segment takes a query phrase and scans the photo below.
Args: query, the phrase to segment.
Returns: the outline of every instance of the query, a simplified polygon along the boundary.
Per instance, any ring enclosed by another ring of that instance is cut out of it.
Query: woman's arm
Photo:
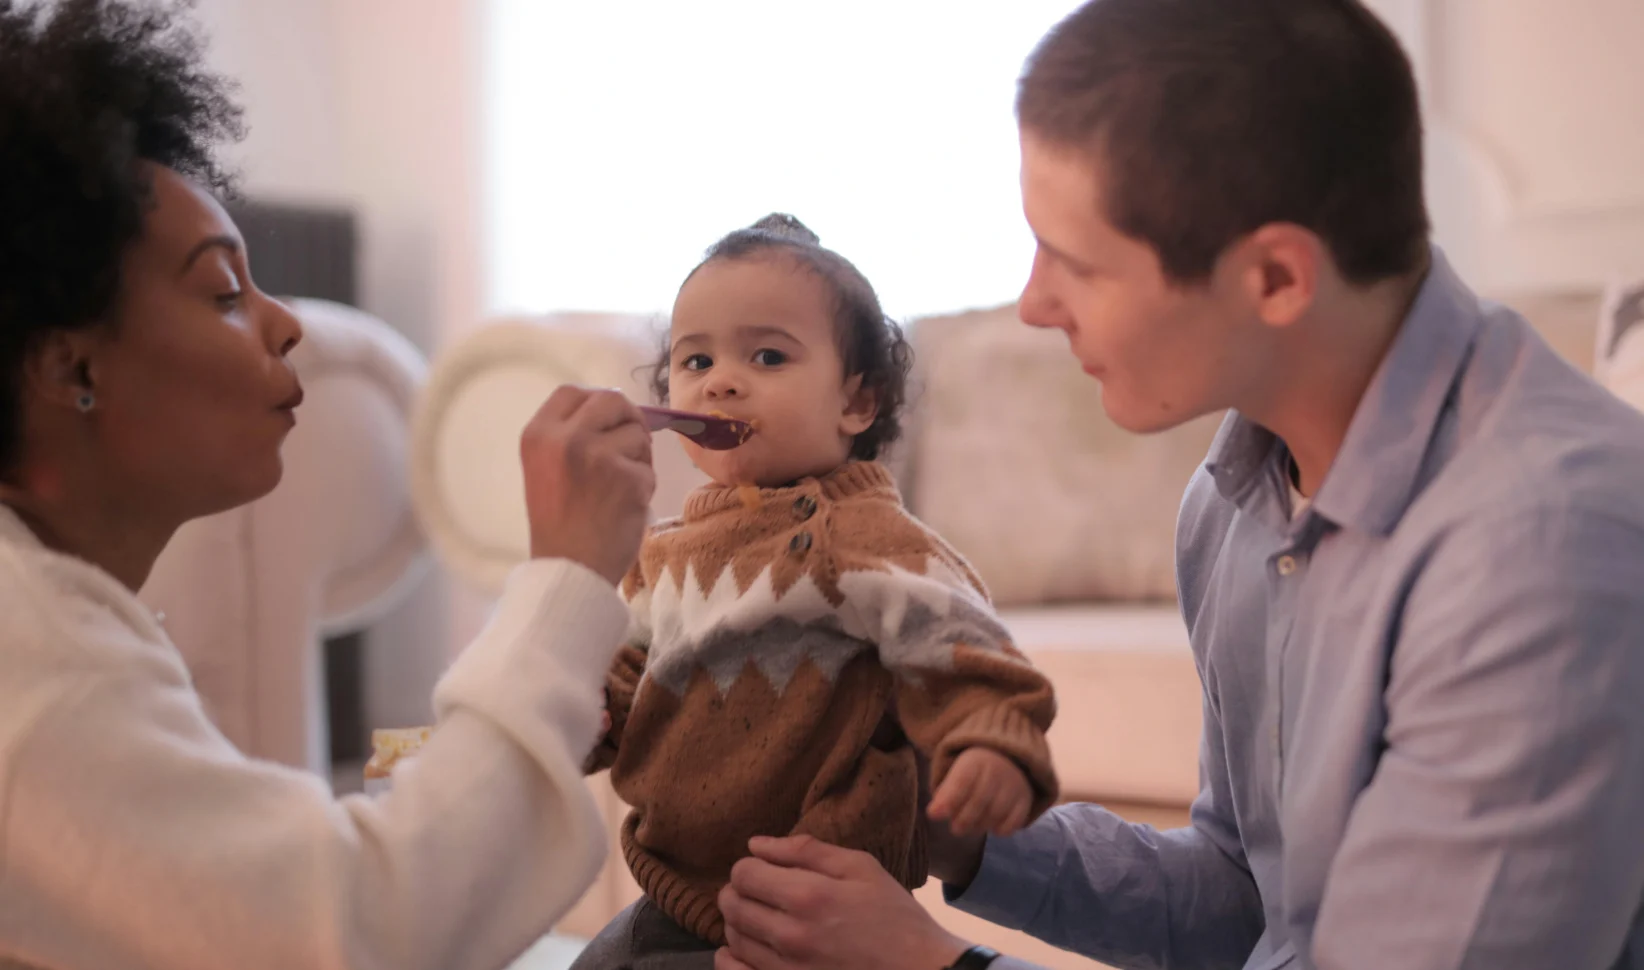
[[[34,726],[0,757],[0,956],[42,966],[122,968],[488,968],[502,967],[543,934],[589,885],[603,859],[605,838],[579,768],[597,733],[605,672],[629,619],[610,583],[567,560],[532,562],[516,571],[490,625],[456,663],[436,692],[438,727],[420,754],[397,773],[393,791],[383,797],[334,800],[322,780],[284,767],[245,759],[209,724],[179,666],[148,661],[118,668],[65,671],[43,687]]]

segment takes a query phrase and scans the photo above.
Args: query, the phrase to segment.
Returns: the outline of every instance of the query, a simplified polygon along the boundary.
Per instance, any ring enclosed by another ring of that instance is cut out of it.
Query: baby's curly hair
[[[0,0],[0,208],[5,224],[0,236],[0,469],[18,460],[21,370],[28,350],[47,333],[105,322],[118,290],[121,255],[139,236],[153,188],[137,163],[145,161],[169,168],[227,194],[231,180],[212,156],[217,145],[243,136],[242,117],[230,83],[204,69],[200,41],[177,14],[188,6],[102,0],[62,0],[52,5],[23,0]]]
[[[692,274],[713,262],[776,254],[787,256],[823,281],[835,297],[835,323],[846,378],[860,376],[863,388],[874,392],[878,410],[874,422],[852,441],[851,459],[873,461],[900,437],[913,351],[899,326],[884,313],[875,289],[855,266],[839,254],[822,246],[817,235],[792,215],[774,212],[748,227],[731,232],[710,247]],[[669,347],[665,336],[661,355],[651,370],[652,391],[660,403],[668,403]]]

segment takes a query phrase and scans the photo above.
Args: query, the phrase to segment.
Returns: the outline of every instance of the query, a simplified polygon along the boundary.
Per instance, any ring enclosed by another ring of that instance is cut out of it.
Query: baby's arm
[[[951,819],[955,826],[1006,834],[1032,821],[1055,802],[1059,789],[1045,737],[1056,710],[1051,683],[1016,649],[967,563],[932,534],[932,552],[919,572],[898,567],[849,572],[839,582],[870,639],[878,644],[881,660],[896,677],[898,713],[909,739],[931,758],[932,816]]]
[[[626,644],[618,652],[607,675],[605,690],[606,706],[604,731],[583,765],[584,774],[593,774],[611,767],[618,756],[623,733],[648,656],[650,633],[650,591],[645,583],[637,563],[620,586],[620,591],[629,608],[630,624]]]

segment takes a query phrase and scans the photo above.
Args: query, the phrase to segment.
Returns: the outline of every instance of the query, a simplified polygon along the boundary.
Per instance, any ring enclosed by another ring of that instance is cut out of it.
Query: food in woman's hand
[[[364,778],[369,779],[385,779],[390,777],[397,763],[415,754],[426,742],[431,733],[431,727],[418,727],[414,728],[380,729],[372,732],[373,755],[364,768]]]

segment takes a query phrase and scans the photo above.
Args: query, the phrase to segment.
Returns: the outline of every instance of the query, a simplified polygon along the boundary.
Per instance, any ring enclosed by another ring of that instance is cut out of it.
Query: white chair
[[[188,663],[209,715],[228,738],[247,754],[325,773],[330,764],[321,649],[325,637],[363,629],[393,608],[429,563],[426,542],[411,509],[407,477],[410,416],[426,374],[426,362],[409,341],[382,321],[346,306],[319,300],[296,300],[291,305],[305,326],[305,339],[291,356],[307,392],[298,421],[284,448],[285,478],[271,494],[253,504],[186,525],[165,551],[140,596],[165,616],[165,627]]]

